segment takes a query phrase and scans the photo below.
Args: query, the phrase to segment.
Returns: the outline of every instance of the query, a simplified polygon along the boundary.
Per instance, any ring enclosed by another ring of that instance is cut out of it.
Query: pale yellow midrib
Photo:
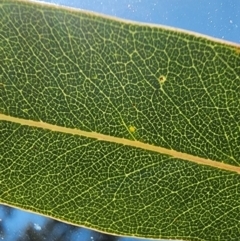
[[[240,173],[240,167],[234,166],[217,161],[212,160],[203,158],[185,153],[180,152],[170,149],[165,148],[144,143],[137,141],[130,140],[122,138],[115,137],[94,132],[89,132],[76,129],[68,128],[54,125],[43,122],[40,122],[29,120],[18,118],[2,114],[0,114],[0,120],[2,120],[17,123],[23,125],[40,128],[58,132],[77,135],[96,139],[102,141],[106,141],[126,145],[143,149],[171,156],[174,158],[177,158],[189,161],[203,165],[205,165],[224,170]]]

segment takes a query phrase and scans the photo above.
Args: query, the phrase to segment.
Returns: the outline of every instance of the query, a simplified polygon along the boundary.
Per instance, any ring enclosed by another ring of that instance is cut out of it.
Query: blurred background
[[[223,39],[240,44],[240,0],[197,0],[139,0],[75,0],[71,1],[67,0],[44,0],[48,2],[78,8],[84,9],[126,19],[143,22],[165,25],[193,31],[208,35],[216,38]],[[119,237],[103,234],[90,230],[73,226],[48,218],[2,205],[0,205],[0,240],[9,241],[101,241],[137,241],[140,239]]]

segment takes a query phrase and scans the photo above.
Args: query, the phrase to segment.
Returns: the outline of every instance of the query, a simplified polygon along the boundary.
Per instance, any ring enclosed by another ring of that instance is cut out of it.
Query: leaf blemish
[[[163,75],[161,75],[158,80],[159,80],[159,83],[162,84],[166,81],[166,77]]]
[[[133,133],[136,131],[136,127],[131,125],[129,126],[129,130],[132,134]]]

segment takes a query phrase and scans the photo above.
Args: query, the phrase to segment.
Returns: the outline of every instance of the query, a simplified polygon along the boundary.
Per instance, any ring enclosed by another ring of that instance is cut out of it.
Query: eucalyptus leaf
[[[5,204],[45,215],[62,221],[112,234],[150,238],[161,238],[191,240],[239,240],[240,232],[240,46],[192,33],[167,27],[129,22],[83,11],[29,1],[1,0],[0,7],[0,202]]]

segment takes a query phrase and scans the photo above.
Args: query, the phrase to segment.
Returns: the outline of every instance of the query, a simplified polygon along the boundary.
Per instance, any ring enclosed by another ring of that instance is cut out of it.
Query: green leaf
[[[238,240],[240,235],[240,59],[240,46],[169,28],[126,22],[77,10],[31,2],[2,0],[0,6],[0,202],[6,204],[46,215],[63,221],[109,233],[130,236],[193,240]]]

